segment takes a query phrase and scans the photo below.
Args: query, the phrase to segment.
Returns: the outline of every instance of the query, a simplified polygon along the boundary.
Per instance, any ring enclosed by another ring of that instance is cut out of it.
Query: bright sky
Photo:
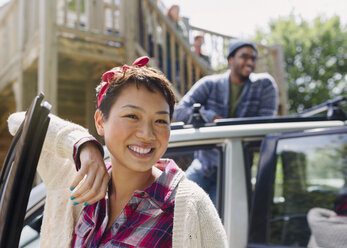
[[[322,14],[328,17],[335,15],[339,15],[343,24],[347,25],[347,0],[173,0],[162,0],[166,7],[170,7],[173,3],[180,5],[181,9],[181,15],[190,18],[190,24],[196,26],[224,34],[235,36],[242,38],[248,38],[254,35],[257,28],[267,29],[270,19],[276,19],[280,16],[287,16],[291,13],[297,15],[301,15],[304,19],[309,21]]]
[[[329,17],[336,15],[340,16],[343,24],[347,25],[347,0],[160,0],[168,7],[175,3],[181,6],[181,15],[190,18],[190,24],[199,27],[228,35],[236,36],[242,38],[247,38],[254,35],[256,28],[267,29],[269,21],[280,16],[287,16],[291,13],[302,16],[306,20],[311,20],[320,14]],[[9,1],[7,0],[0,0],[0,6]]]

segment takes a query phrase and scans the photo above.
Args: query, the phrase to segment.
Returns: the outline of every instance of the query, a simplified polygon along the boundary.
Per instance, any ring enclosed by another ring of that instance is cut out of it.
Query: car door
[[[311,236],[311,230],[306,216],[310,210],[316,208],[322,208],[332,210],[335,199],[343,192],[347,192],[347,127],[335,128],[288,133],[267,136],[264,140],[261,149],[255,188],[251,208],[248,247],[307,247]]]
[[[173,159],[180,168],[184,171],[190,166],[196,157],[198,153],[206,153],[213,157],[217,165],[216,175],[215,180],[216,186],[210,191],[215,190],[214,194],[216,195],[216,199],[215,206],[222,219],[224,212],[224,201],[223,197],[224,193],[224,189],[223,185],[225,166],[225,145],[223,141],[210,142],[210,144],[205,144],[208,143],[204,140],[196,141],[191,140],[182,143],[178,146],[169,147],[163,157]]]
[[[33,101],[27,112],[24,120],[12,142],[4,163],[0,179],[0,248],[17,247],[23,224],[24,217],[26,212],[27,204],[42,147],[46,134],[50,118],[48,117],[51,107],[49,103],[43,101],[44,96],[40,93]]]

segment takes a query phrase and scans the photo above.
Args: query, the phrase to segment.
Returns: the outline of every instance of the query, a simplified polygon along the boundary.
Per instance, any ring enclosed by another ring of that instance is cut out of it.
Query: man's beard
[[[236,71],[236,75],[239,77],[241,82],[244,82],[248,80],[250,75],[253,71],[246,76],[241,73],[239,72],[241,71]]]

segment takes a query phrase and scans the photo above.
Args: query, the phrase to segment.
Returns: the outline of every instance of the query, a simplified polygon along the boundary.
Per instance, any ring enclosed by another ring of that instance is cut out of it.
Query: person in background
[[[170,82],[172,82],[174,76],[176,80],[176,84],[178,88],[177,90],[180,91],[179,87],[180,77],[179,79],[180,74],[179,67],[179,48],[177,43],[175,41],[174,54],[171,54],[171,42],[170,35],[173,35],[168,31],[167,31],[166,36],[166,40],[167,62],[167,76]],[[178,32],[178,33],[182,35],[184,39],[188,42],[188,38],[189,36],[187,28],[181,19],[180,14],[180,9],[179,5],[175,4],[173,4],[167,11],[166,15],[170,21],[171,21]],[[172,72],[171,64],[175,62],[176,72]]]
[[[192,51],[206,63],[210,66],[210,59],[208,55],[203,54],[202,50],[202,46],[204,43],[204,34],[203,32],[199,32],[194,36],[194,40],[191,47]]]
[[[347,194],[345,193],[337,197],[334,203],[334,210],[325,209],[321,208],[312,208],[308,213],[307,218],[311,232],[311,237],[308,246],[309,248],[330,247],[339,248],[343,248],[347,246]]]
[[[258,54],[256,46],[252,42],[236,39],[230,42],[227,58],[229,70],[222,74],[205,76],[193,85],[193,86],[175,107],[174,116],[175,121],[184,121],[186,124],[191,117],[193,112],[193,106],[196,102],[201,104],[200,114],[205,122],[210,123],[222,118],[234,118],[264,116],[272,116],[276,115],[278,107],[278,90],[274,79],[267,73],[253,73],[255,69]],[[215,203],[216,197],[216,179],[218,162],[217,155],[212,151],[196,151],[195,158],[187,170],[186,174],[188,178],[198,183],[210,196]]]
[[[167,149],[170,132],[170,124],[174,110],[175,98],[169,82],[161,72],[153,68],[145,67],[149,60],[149,57],[141,57],[131,66],[125,65],[111,69],[103,74],[102,81],[96,90],[97,108],[94,115],[96,129],[99,135],[103,136],[110,155],[110,163],[103,165],[102,154],[102,147],[81,127],[52,116],[38,166],[38,171],[47,187],[47,194],[40,241],[41,247],[82,247],[227,247],[226,234],[217,212],[207,194],[193,182],[186,179],[184,172],[177,166],[173,160],[161,158]],[[15,113],[9,117],[8,123],[11,135],[15,133],[24,117],[24,113]],[[72,153],[72,144],[74,144],[74,157],[76,168],[67,155]]]
[[[182,34],[184,38],[188,39],[188,31],[185,25],[181,19],[180,14],[180,9],[179,5],[175,4],[173,4],[167,11],[166,15],[169,19],[174,25],[178,32]]]

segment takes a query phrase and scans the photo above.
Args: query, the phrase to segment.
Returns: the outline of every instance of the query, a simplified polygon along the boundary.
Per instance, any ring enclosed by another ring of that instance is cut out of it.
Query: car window
[[[309,210],[316,207],[329,209],[332,210],[334,201],[339,193],[347,189],[347,133],[338,134],[322,135],[282,139],[278,143],[276,152],[277,160],[275,179],[274,195],[270,207],[269,231],[268,244],[291,246],[299,246],[306,247],[310,237],[310,230],[307,221],[307,214]]]
[[[204,159],[201,164],[206,162],[207,160],[212,161],[215,165],[216,171],[212,180],[212,183],[216,186],[212,187],[208,187],[212,190],[206,193],[211,194],[215,194],[217,199],[216,200],[216,206],[219,213],[222,217],[222,203],[223,199],[221,198],[223,189],[222,175],[224,166],[224,153],[222,144],[215,144],[213,145],[208,145],[186,146],[169,148],[163,157],[173,159],[180,168],[184,171],[186,171],[192,163],[197,163],[200,157]]]
[[[34,248],[39,247],[40,237],[40,226],[39,224],[38,229],[29,225],[27,225],[23,227],[20,239],[19,246],[21,248]],[[39,222],[40,224],[43,222]]]
[[[44,184],[40,182],[40,184],[32,188],[27,208],[26,218],[24,220],[24,226],[22,230],[19,243],[19,247],[24,248],[39,247],[40,237],[40,229],[42,224],[44,204],[45,200],[46,192],[46,188]]]

